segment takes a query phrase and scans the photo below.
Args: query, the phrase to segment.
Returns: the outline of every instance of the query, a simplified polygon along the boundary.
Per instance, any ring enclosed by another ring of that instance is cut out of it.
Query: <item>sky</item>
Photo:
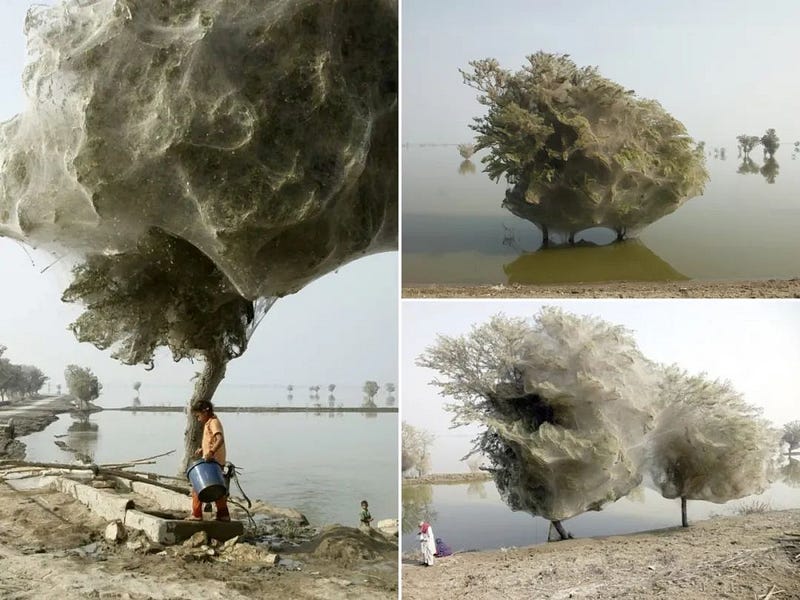
[[[800,51],[800,3],[795,0],[774,0],[761,4],[746,0],[671,0],[629,0],[550,2],[539,0],[438,0],[403,0],[402,5],[402,82],[403,142],[462,143],[472,138],[471,119],[482,113],[475,91],[463,84],[458,69],[467,69],[470,61],[490,57],[496,58],[502,67],[515,71],[522,67],[525,57],[539,50],[570,55],[578,66],[597,65],[602,75],[636,91],[639,96],[658,100],[672,115],[684,123],[694,139],[735,148],[735,137],[741,133],[760,134],[773,126],[785,145],[800,139],[800,78],[794,76]]]
[[[397,381],[397,339],[398,253],[388,252],[360,259],[310,284],[298,293],[279,300],[265,317],[256,331],[245,354],[229,364],[225,382],[229,384],[263,384],[292,382],[297,385],[336,382],[340,384],[360,384],[369,378],[381,383]],[[6,356],[16,363],[37,365],[50,377],[53,384],[63,382],[63,369],[69,363],[91,367],[104,384],[127,384],[138,379],[145,384],[186,384],[200,367],[187,361],[175,364],[167,353],[161,353],[153,372],[145,372],[143,367],[125,367],[110,358],[110,352],[99,351],[89,344],[79,344],[67,327],[80,313],[80,307],[60,303],[61,294],[70,281],[68,269],[59,264],[40,274],[41,270],[53,261],[49,254],[34,251],[8,239],[0,238],[0,344],[9,347]],[[0,63],[0,120],[7,120],[24,108],[25,99],[21,84],[21,75],[25,61],[25,40],[22,32],[28,1],[0,0],[0,38],[3,42]]]
[[[489,301],[473,300],[457,302],[431,301],[405,302],[402,307],[401,358],[402,420],[430,431],[437,437],[432,452],[432,471],[461,471],[466,469],[457,461],[470,450],[469,440],[478,430],[475,426],[450,430],[450,415],[441,406],[447,400],[438,395],[438,388],[429,385],[436,372],[415,365],[416,358],[436,340],[437,334],[460,335],[468,332],[472,324],[485,322],[494,314],[502,312],[510,316],[531,317],[546,305],[555,305],[575,314],[593,315],[630,329],[641,351],[650,359],[667,364],[675,363],[691,373],[706,372],[711,378],[728,379],[750,404],[763,408],[763,415],[777,426],[800,417],[800,301],[792,300],[523,300]]]

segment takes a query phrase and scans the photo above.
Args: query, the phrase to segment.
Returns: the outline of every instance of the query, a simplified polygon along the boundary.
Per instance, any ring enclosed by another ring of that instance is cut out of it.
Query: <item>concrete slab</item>
[[[199,531],[205,531],[209,537],[222,542],[242,534],[245,530],[241,521],[219,522],[214,520],[206,521],[190,521],[166,519],[133,509],[127,511],[124,523],[127,528],[139,530],[145,534],[150,541],[165,545],[171,545],[183,542]]]
[[[57,478],[55,483],[58,491],[71,495],[95,513],[109,521],[119,520],[124,521],[126,513],[129,509],[134,507],[134,501],[129,497],[118,493],[96,488],[65,478]]]

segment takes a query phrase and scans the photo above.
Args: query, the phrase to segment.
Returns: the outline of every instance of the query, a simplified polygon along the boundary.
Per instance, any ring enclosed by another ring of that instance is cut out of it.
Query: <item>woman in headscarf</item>
[[[429,523],[422,521],[419,526],[419,538],[421,546],[422,558],[422,563],[426,566],[432,566],[434,563],[434,556],[436,552],[436,547],[434,533],[432,528]]]

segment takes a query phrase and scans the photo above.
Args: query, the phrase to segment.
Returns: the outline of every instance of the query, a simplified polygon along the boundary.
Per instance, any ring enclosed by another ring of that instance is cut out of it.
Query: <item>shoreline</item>
[[[221,406],[215,406],[213,411],[223,413],[246,412],[251,413],[288,412],[337,413],[398,413],[398,407],[376,407],[372,408],[356,407],[308,407],[276,406],[272,407],[248,406],[239,407]],[[100,410],[111,411],[140,412],[175,412],[186,413],[186,407],[180,406],[144,406],[136,407],[128,406],[126,407],[100,408]]]
[[[490,481],[492,478],[491,473],[480,471],[479,472],[451,473],[436,473],[414,478],[402,478],[402,486],[425,485],[443,485]]]
[[[763,598],[772,590],[775,598],[800,598],[800,508],[738,516],[722,516],[692,524],[687,528],[677,527],[613,536],[574,539],[525,547],[459,553],[440,559],[430,569],[418,565],[412,554],[403,557],[403,597],[411,600],[438,597],[498,598],[601,599],[679,598],[687,600],[718,598]]]
[[[536,285],[498,285],[404,284],[402,288],[402,298],[800,298],[800,278],[785,279],[747,280],[689,280],[685,281],[580,283]]]

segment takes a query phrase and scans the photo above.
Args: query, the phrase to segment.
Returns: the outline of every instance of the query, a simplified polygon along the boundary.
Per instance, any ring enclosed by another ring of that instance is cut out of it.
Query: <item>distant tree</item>
[[[86,311],[70,326],[78,339],[92,343],[100,349],[113,348],[112,356],[124,364],[143,364],[152,369],[156,348],[168,346],[175,361],[186,359],[203,359],[203,371],[197,379],[189,405],[199,400],[210,400],[224,376],[228,362],[244,352],[258,320],[274,300],[255,303],[244,298],[234,289],[225,275],[201,252],[187,241],[154,229],[144,236],[135,250],[111,255],[93,255],[73,270],[73,281],[62,296],[65,302],[83,302]],[[184,467],[192,459],[194,449],[200,446],[201,426],[187,410],[187,424],[184,439]]]
[[[394,383],[386,383],[384,387],[387,392],[387,393],[392,394],[396,391],[396,387]]]
[[[20,372],[19,383],[19,391],[22,396],[32,397],[38,393],[44,384],[49,378],[37,367],[30,365],[21,365],[19,368]]]
[[[435,438],[434,435],[424,429],[415,427],[403,421],[401,429],[401,446],[402,450],[401,459],[401,465],[403,472],[416,469],[418,476],[422,476],[428,472],[430,468],[430,454],[429,449]]]
[[[294,389],[294,386],[290,384],[290,385],[287,386],[287,391],[291,394]]]
[[[779,139],[774,128],[769,128],[766,132],[760,139],[760,141],[764,148],[764,153],[771,158],[772,158],[779,147]]]
[[[464,144],[458,144],[458,150],[462,158],[467,159],[471,158],[475,152],[475,148],[474,144],[468,143]]]
[[[79,402],[80,409],[85,410],[89,402],[98,398],[101,390],[102,386],[98,379],[89,368],[85,368],[75,365],[68,365],[65,370],[64,375],[66,383],[69,393],[75,397]]]
[[[693,376],[675,367],[665,369],[660,391],[663,408],[659,413],[653,430],[648,436],[649,467],[652,480],[665,498],[681,498],[682,526],[688,527],[686,500],[702,500],[719,503],[760,492],[768,486],[768,470],[773,454],[772,433],[757,408],[745,402],[741,394],[735,391],[728,382],[712,381],[704,375]]]
[[[368,401],[374,404],[374,398],[380,390],[380,386],[376,381],[369,380],[364,383],[362,390],[365,396]]]
[[[720,160],[726,160],[726,150],[724,147],[719,149],[719,156]]]
[[[784,424],[781,440],[788,445],[788,451],[790,456],[793,454],[794,450],[800,447],[800,419]]]
[[[333,393],[336,387],[336,384],[329,384],[327,390],[331,393]]]
[[[141,381],[137,381],[133,383],[133,388],[136,393],[136,398],[139,398],[139,394],[141,386]]]
[[[780,472],[782,480],[788,485],[795,487],[800,487],[800,461],[797,460],[790,457],[786,464],[781,468]]]
[[[61,395],[61,392],[62,388],[61,384],[57,384],[56,389],[57,387],[57,394],[60,395]]]
[[[741,150],[744,156],[749,156],[749,154],[757,145],[761,143],[761,139],[757,136],[752,136],[745,134],[741,134],[736,138],[739,143],[739,147]]]

